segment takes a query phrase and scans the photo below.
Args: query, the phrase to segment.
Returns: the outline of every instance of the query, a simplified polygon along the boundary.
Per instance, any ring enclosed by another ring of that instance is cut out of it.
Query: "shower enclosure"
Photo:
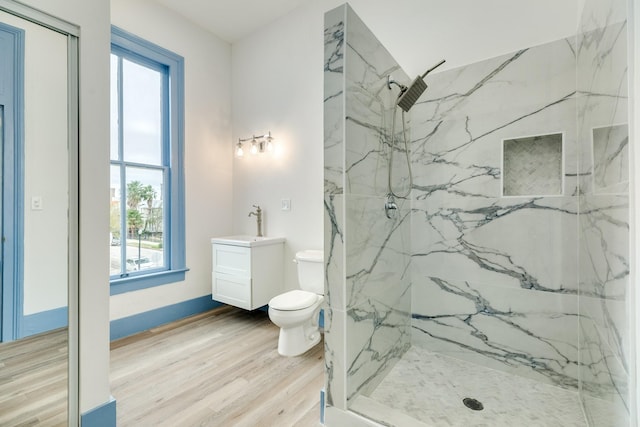
[[[407,85],[411,80],[347,4],[325,14],[325,253],[328,308],[325,312],[327,425],[373,425],[458,425],[482,422],[502,425],[537,422],[567,426],[629,425],[630,322],[626,308],[629,283],[629,243],[626,2],[586,0],[577,35],[427,76],[428,89],[406,115],[413,180],[409,197],[396,199],[397,213],[390,219],[385,214],[388,161],[393,158],[394,186],[408,188],[410,184],[403,145],[391,146],[392,114],[397,93],[387,88],[388,77]]]

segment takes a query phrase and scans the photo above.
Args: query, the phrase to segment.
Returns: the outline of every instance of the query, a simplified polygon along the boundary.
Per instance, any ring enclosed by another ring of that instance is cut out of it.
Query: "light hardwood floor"
[[[117,401],[117,419],[119,427],[171,426],[278,427],[303,426],[319,426],[319,393],[324,384],[323,349],[322,342],[300,357],[281,357],[277,352],[278,328],[270,322],[267,313],[259,311],[250,312],[232,307],[226,306],[111,343],[111,392]]]
[[[67,329],[61,329],[12,342],[0,344],[0,426],[67,426]]]

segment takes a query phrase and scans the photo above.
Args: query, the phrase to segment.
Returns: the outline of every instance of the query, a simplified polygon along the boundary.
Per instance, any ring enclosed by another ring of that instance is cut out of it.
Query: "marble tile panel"
[[[324,311],[324,338],[325,354],[324,353],[325,375],[326,405],[336,407],[342,409],[347,409],[346,392],[346,372],[345,359],[346,325],[346,313],[328,306]]]
[[[630,383],[628,366],[623,364],[607,343],[607,338],[602,335],[597,325],[585,316],[581,316],[580,329],[581,341],[580,353],[581,369],[580,374],[581,384],[581,391],[583,395],[592,397],[612,403],[612,407],[625,407],[628,413],[630,401],[629,390]]]
[[[603,298],[596,298],[585,296],[581,296],[580,301],[580,310],[581,318],[586,318],[597,328],[603,340],[608,346],[611,352],[619,359],[621,364],[628,367],[631,363],[630,358],[629,314],[626,302],[622,301]]]
[[[577,85],[578,93],[582,95],[593,95],[601,98],[605,96],[626,97],[628,92],[627,79],[627,26],[626,18],[617,22],[604,22],[596,28],[585,28],[577,35]],[[620,102],[618,107],[626,109],[626,102]]]
[[[518,289],[508,289],[498,286],[482,285],[469,282],[455,282],[432,276],[414,277],[412,306],[413,318],[412,343],[435,351],[450,354],[463,359],[523,376],[566,387],[577,387],[577,326],[577,296]]]
[[[384,87],[380,86],[376,83],[372,88],[367,85],[363,86],[368,93],[366,98],[379,93],[388,93],[386,86],[386,76],[395,73],[400,72],[402,76],[406,77],[406,73],[403,72],[398,64],[388,51],[349,5],[346,5],[347,25],[347,43],[350,49],[360,57],[359,67],[349,71],[349,76],[348,80],[376,82],[384,77],[385,81]],[[363,78],[366,74],[369,77]]]
[[[386,133],[385,135],[383,125],[378,124],[375,130],[370,128],[371,122],[357,122],[350,118],[345,124],[347,145],[345,155],[346,160],[345,167],[345,176],[346,194],[377,196],[381,196],[387,193],[387,175],[389,148]]]
[[[629,211],[628,196],[609,196],[599,195],[580,197],[579,231],[580,235],[579,247],[580,265],[580,286],[582,294],[588,296],[597,296],[625,301],[628,295],[629,277]]]
[[[411,249],[411,234],[409,200],[396,199],[398,207],[396,219],[388,219],[384,210],[385,198],[377,197],[346,196],[346,269],[346,304],[348,309],[359,305],[371,298],[382,300],[395,300],[408,286],[410,282],[409,265],[411,261],[410,253]]]
[[[562,133],[564,141],[564,148],[563,170],[565,174],[576,174],[578,169],[576,157],[575,130],[575,99],[569,98],[560,103],[556,104],[545,110],[517,120],[508,116],[494,115],[481,110],[475,114],[459,120],[448,120],[420,125],[415,123],[422,117],[420,111],[416,109],[412,114],[412,136],[414,140],[412,148],[412,165],[414,172],[414,187],[415,197],[419,199],[428,197],[435,192],[446,192],[464,197],[500,197],[502,193],[502,160],[503,140],[553,133]],[[564,181],[564,194],[571,194],[575,192],[575,181]]]
[[[608,26],[612,24],[626,20],[628,12],[627,8],[629,4],[624,0],[586,0],[583,5],[582,12],[579,23],[579,30],[583,32],[601,28]]]
[[[347,400],[349,401],[360,394],[366,394],[375,388],[397,361],[411,345],[410,315],[411,295],[410,287],[406,287],[399,297],[393,300],[380,301],[371,299],[356,307],[350,309],[347,313],[347,390]]]
[[[344,8],[337,8],[325,14],[324,49],[324,171],[325,193],[338,194],[343,193],[344,183],[344,99],[345,94],[344,83],[344,51],[345,23]]]
[[[392,75],[396,78],[406,77],[394,59],[351,9],[347,8],[348,20],[345,57],[345,79],[346,95],[345,102],[346,134],[345,167],[347,192],[351,194],[382,195],[387,193],[387,171],[390,148],[391,120],[396,91],[387,87],[387,76]]]
[[[324,203],[324,247],[325,279],[325,296],[326,304],[335,309],[344,311],[346,306],[345,246],[344,195],[325,194]]]
[[[324,310],[325,380],[326,398],[327,406],[346,409],[346,373],[345,360],[346,318],[344,309],[345,293],[344,258],[344,164],[345,139],[344,122],[345,112],[344,108],[345,88],[344,68],[346,7],[342,6],[325,13],[324,48],[324,208],[325,297],[326,305]]]
[[[575,280],[577,270],[575,253],[576,227],[575,202],[573,198],[548,198],[469,199],[446,196],[435,200],[414,201],[412,223],[413,262],[418,273],[430,271],[431,275],[459,281],[470,280],[479,283],[563,293],[577,293],[577,284]]]
[[[575,52],[573,39],[568,39],[550,43],[433,75],[429,89],[412,112],[413,156],[417,197],[427,197],[432,191],[448,191],[465,197],[474,196],[500,197],[501,193],[500,175],[502,140],[557,132],[564,133],[565,145],[564,172],[570,175],[577,173],[575,141]],[[575,181],[567,180],[563,194],[575,194]]]
[[[629,136],[627,123],[620,125],[608,126],[592,129],[592,144],[594,164],[593,172],[594,188],[594,192],[611,194],[620,193],[624,194],[628,193],[629,187]]]
[[[570,38],[522,50],[443,72],[435,73],[427,77],[428,90],[415,107],[424,108],[424,114],[417,115],[416,125],[426,120],[433,121],[460,119],[485,111],[503,117],[508,117],[515,111],[534,113],[542,110],[572,95],[575,91],[575,40]]]

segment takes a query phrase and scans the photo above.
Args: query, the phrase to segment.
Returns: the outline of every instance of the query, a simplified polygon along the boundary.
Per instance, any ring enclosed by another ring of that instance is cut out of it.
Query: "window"
[[[185,273],[183,156],[183,58],[113,26],[111,46],[111,74],[110,211],[110,259],[111,295],[182,280]]]

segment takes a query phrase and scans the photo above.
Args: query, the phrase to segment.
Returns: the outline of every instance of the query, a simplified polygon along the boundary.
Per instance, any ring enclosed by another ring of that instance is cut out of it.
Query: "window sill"
[[[162,285],[182,281],[185,279],[185,273],[190,269],[185,268],[146,274],[137,276],[114,279],[111,279],[110,284],[110,295],[115,295],[139,290]]]

